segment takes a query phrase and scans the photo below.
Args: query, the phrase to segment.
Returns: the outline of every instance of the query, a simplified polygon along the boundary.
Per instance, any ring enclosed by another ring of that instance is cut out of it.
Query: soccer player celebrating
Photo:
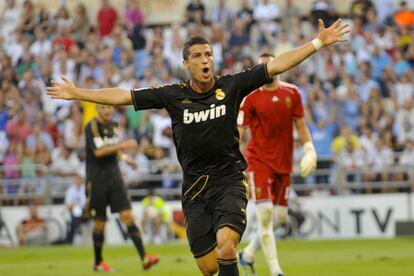
[[[106,209],[109,204],[112,212],[119,212],[121,221],[127,226],[128,234],[136,248],[142,261],[143,269],[146,270],[159,261],[159,257],[146,255],[140,232],[135,223],[133,217],[130,203],[118,164],[118,156],[123,159],[131,166],[136,167],[136,163],[126,155],[123,151],[138,146],[134,139],[119,141],[116,122],[112,121],[114,110],[113,106],[101,105],[96,105],[97,116],[93,119],[85,126],[86,146],[86,185],[87,201],[85,208],[85,215],[94,219],[93,242],[95,261],[93,269],[96,271],[111,272],[112,270],[102,257],[102,251],[104,239],[104,230],[106,219]]]
[[[244,97],[254,90],[271,81],[273,77],[293,67],[314,53],[322,47],[346,40],[342,36],[350,30],[339,20],[326,29],[321,20],[318,37],[300,47],[285,53],[266,64],[260,64],[248,70],[232,75],[227,75],[219,78],[214,76],[214,57],[210,43],[202,37],[191,37],[185,44],[183,50],[183,64],[190,76],[190,81],[164,86],[127,91],[117,88],[110,88],[94,90],[78,88],[67,78],[63,77],[64,83],[53,81],[54,87],[47,87],[48,93],[52,98],[70,100],[75,99],[110,105],[134,105],[136,109],[166,108],[172,120],[173,136],[177,151],[178,158],[183,170],[183,181],[182,204],[187,224],[187,231],[190,248],[203,275],[214,275],[218,270],[220,276],[229,276],[238,275],[236,248],[245,229],[246,221],[245,209],[248,197],[248,185],[243,173],[246,168],[246,163],[239,149],[237,123],[237,117],[240,105]]]
[[[261,245],[272,276],[282,276],[283,274],[278,261],[275,240],[273,233],[273,227],[287,222],[288,214],[287,208],[290,184],[290,174],[292,170],[294,144],[293,137],[293,127],[294,125],[305,150],[305,154],[301,162],[300,167],[302,176],[307,176],[315,169],[317,158],[309,130],[306,125],[300,93],[294,85],[279,81],[278,77],[274,77],[273,81],[256,90],[247,96],[242,103],[238,119],[240,138],[242,142],[246,127],[250,127],[251,135],[245,156],[248,162],[249,181],[252,185],[253,195],[256,205],[258,228],[258,234],[239,255],[240,262],[244,268],[250,267],[254,274],[253,260],[255,252]],[[259,59],[259,63],[265,64],[274,60],[274,56],[270,54],[262,54]]]

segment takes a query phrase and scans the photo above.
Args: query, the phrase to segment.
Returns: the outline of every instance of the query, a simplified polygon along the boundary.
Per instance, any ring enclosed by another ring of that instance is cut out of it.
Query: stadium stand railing
[[[410,192],[414,190],[414,166],[402,166],[397,164],[383,168],[379,171],[369,167],[346,169],[340,159],[331,159],[332,164],[329,168],[316,170],[310,177],[302,178],[296,168],[292,176],[292,186],[299,195],[305,196],[317,192],[336,195],[344,194],[382,192]],[[47,166],[37,164],[31,165],[30,170],[37,173],[29,177],[21,176],[28,166],[0,166],[0,202],[4,205],[28,204],[34,202],[45,204],[63,203],[66,189],[74,182],[74,177],[63,177],[53,175]],[[158,173],[156,174],[141,174],[125,183],[133,200],[139,200],[146,196],[151,188],[166,200],[180,200],[181,193],[182,173]],[[9,178],[11,171],[15,172],[19,177]],[[394,154],[397,161],[399,154]]]

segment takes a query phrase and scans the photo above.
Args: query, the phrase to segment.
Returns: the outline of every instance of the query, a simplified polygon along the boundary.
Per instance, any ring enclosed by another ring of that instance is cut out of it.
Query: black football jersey
[[[191,87],[189,81],[175,84],[149,88],[131,90],[132,99],[136,110],[156,108],[166,108],[170,115],[172,122],[173,137],[177,152],[178,158],[183,170],[185,179],[196,179],[202,175],[208,175],[212,178],[218,178],[246,168],[246,163],[239,149],[239,136],[237,126],[237,118],[240,105],[244,97],[252,91],[270,81],[266,65],[261,64],[252,68],[233,75],[228,75],[221,77],[216,77],[214,87],[206,93],[197,93]]]
[[[110,178],[115,179],[121,176],[118,165],[118,158],[116,153],[110,155],[99,157],[99,158],[94,155],[94,150],[107,146],[111,146],[119,143],[119,140],[117,128],[117,122],[111,121],[105,124],[100,122],[95,118],[88,123],[85,127],[86,149],[86,175],[88,180],[93,179],[106,179]]]

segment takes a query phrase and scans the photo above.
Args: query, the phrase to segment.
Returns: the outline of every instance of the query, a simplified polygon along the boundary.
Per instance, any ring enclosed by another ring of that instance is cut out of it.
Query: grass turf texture
[[[401,238],[389,240],[353,240],[331,241],[278,241],[278,249],[280,262],[287,276],[316,276],[346,276],[368,275],[381,276],[407,276],[414,275],[414,238]],[[20,248],[0,248],[0,275],[10,276],[15,275],[56,275],[60,276],[69,275],[96,275],[92,270],[92,247],[48,246],[44,247]],[[168,244],[157,246],[147,246],[149,252],[153,252],[161,255],[161,262],[149,271],[143,272],[133,245],[117,246],[104,246],[104,258],[115,270],[117,275],[141,275],[174,276],[201,275],[198,270],[186,244]],[[261,252],[256,256],[256,269],[259,276],[265,276],[269,275],[265,261]]]

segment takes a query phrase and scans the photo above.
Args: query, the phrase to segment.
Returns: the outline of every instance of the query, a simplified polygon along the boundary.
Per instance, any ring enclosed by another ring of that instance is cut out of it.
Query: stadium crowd
[[[199,0],[188,1],[181,24],[150,26],[146,24],[145,15],[136,0],[128,0],[121,14],[113,7],[109,0],[103,0],[95,20],[89,19],[86,6],[80,2],[72,14],[63,4],[54,14],[45,7],[39,8],[29,0],[18,6],[15,0],[8,0],[0,14],[0,160],[2,184],[7,180],[32,178],[43,174],[39,166],[46,166],[57,182],[63,177],[76,176],[82,169],[85,156],[83,127],[96,113],[94,104],[84,102],[50,101],[44,92],[51,80],[64,75],[82,87],[96,88],[117,86],[127,89],[161,85],[186,80],[187,76],[181,65],[183,44],[187,37],[195,34],[207,36],[212,44],[216,62],[216,74],[222,75],[251,67],[261,52],[269,52],[277,55],[312,39],[316,33],[316,20],[321,17],[328,26],[340,16],[349,21],[352,31],[349,43],[327,48],[280,77],[296,85],[300,89],[318,156],[332,158],[336,155],[346,168],[369,168],[361,179],[367,181],[403,179],[408,175],[387,173],[383,168],[395,164],[414,168],[414,13],[404,1],[396,5],[392,0],[353,0],[347,14],[338,14],[333,0],[315,0],[310,11],[305,14],[301,14],[297,1],[287,0],[283,9],[270,0],[242,1],[240,7],[235,10],[222,0],[210,10]],[[149,174],[159,175],[180,172],[176,161],[169,116],[165,110],[134,111],[132,107],[118,108],[116,114],[121,138],[136,138],[139,143],[138,151],[130,153],[140,165],[137,172],[122,165],[125,178],[131,186],[137,185],[141,176]],[[2,187],[2,194],[13,194],[25,189],[41,189],[36,183],[31,186],[12,181]],[[141,187],[176,187],[180,184],[174,179],[165,178],[157,183],[141,183]],[[331,164],[322,158],[317,168],[328,168]],[[355,181],[352,174],[347,180]]]

